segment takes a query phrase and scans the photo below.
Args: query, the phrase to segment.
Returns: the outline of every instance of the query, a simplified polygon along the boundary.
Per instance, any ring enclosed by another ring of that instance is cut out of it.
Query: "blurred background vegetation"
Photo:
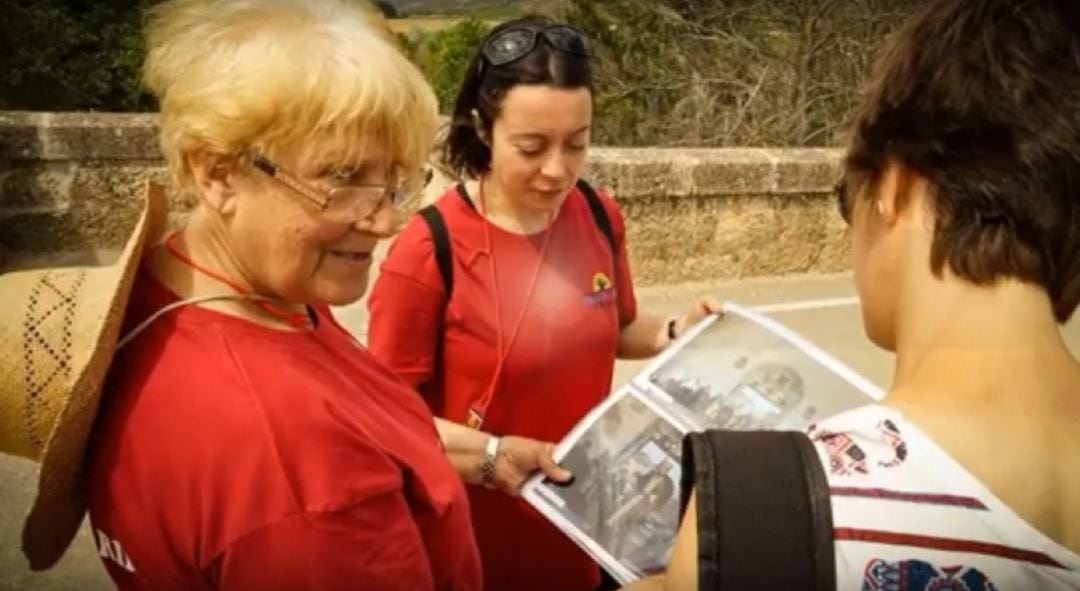
[[[840,143],[862,78],[881,39],[917,4],[910,0],[380,0],[373,3],[408,54],[430,80],[445,113],[450,109],[469,59],[488,29],[499,21],[530,12],[544,13],[579,27],[589,36],[597,77],[596,143],[609,145],[710,146],[825,146]],[[141,12],[156,0],[1,0],[0,15],[0,109],[45,110],[153,111],[155,102],[140,88],[139,71],[142,55]]]

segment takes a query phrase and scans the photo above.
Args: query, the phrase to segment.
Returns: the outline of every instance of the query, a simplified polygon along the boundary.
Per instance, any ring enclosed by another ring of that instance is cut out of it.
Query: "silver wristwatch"
[[[485,446],[484,457],[480,467],[481,477],[481,484],[488,488],[494,488],[495,482],[495,469],[498,450],[501,441],[499,437],[493,435],[488,438]]]

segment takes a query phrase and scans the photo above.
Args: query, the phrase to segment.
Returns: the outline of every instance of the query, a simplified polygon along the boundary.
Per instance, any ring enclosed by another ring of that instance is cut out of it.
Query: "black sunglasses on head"
[[[553,48],[562,53],[585,58],[589,57],[585,36],[577,29],[568,25],[557,24],[541,26],[514,26],[496,34],[486,41],[482,49],[483,59],[493,66],[502,66],[518,60],[529,54],[537,48],[541,37]]]

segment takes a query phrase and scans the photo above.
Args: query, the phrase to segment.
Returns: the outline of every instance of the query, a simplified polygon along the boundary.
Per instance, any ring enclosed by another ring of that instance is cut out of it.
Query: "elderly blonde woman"
[[[196,202],[187,226],[148,252],[132,292],[120,351],[115,359],[88,457],[90,518],[106,569],[120,589],[188,590],[201,589],[478,589],[479,565],[462,481],[444,456],[432,418],[422,401],[369,355],[332,317],[327,306],[352,302],[364,294],[374,245],[391,232],[392,210],[427,155],[437,119],[434,98],[419,73],[368,20],[366,8],[339,0],[173,0],[155,6],[148,15],[145,78],[160,103],[163,148],[178,192]]]

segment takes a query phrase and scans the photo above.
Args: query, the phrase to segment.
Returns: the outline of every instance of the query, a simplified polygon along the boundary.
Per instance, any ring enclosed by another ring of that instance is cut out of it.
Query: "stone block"
[[[135,160],[159,159],[157,116],[152,114],[73,113],[3,112],[0,116],[0,158],[15,160]]]
[[[637,285],[649,285],[843,270],[847,268],[846,230],[831,220],[835,217],[824,194],[797,196],[737,196],[639,199],[626,203],[623,208],[627,223],[628,250]]]
[[[26,160],[39,159],[42,152],[42,145],[41,136],[47,114],[34,112],[0,111],[0,159],[9,160]]]
[[[44,211],[15,214],[0,220],[0,249],[15,253],[37,253],[49,251],[88,251],[97,248],[107,248],[115,242],[111,237],[124,227],[131,228],[135,218],[124,211],[118,211],[110,215],[76,215],[71,212]]]
[[[728,150],[690,150],[685,157],[693,160],[692,173],[694,195],[741,195],[764,194],[772,191],[776,184],[776,164],[765,151],[757,149],[746,149],[737,148]]]
[[[594,186],[608,190],[621,199],[629,199],[659,195],[689,195],[692,190],[692,182],[686,161],[681,161],[668,155],[659,158],[656,149],[598,148],[592,151],[584,176]]]
[[[774,149],[769,151],[775,159],[777,167],[775,193],[785,193],[830,192],[842,173],[841,161],[843,156],[843,150],[837,149]]]
[[[8,250],[20,252],[38,252],[44,250],[90,250],[96,248],[116,248],[122,246],[134,224],[139,208],[139,196],[147,179],[167,184],[165,169],[152,161],[111,163],[95,161],[76,167],[74,163],[48,162],[29,167],[32,178],[39,178],[54,167],[71,166],[70,177],[64,183],[66,206],[62,208],[21,209],[17,207],[4,207],[0,212],[0,220],[3,230],[0,240]],[[174,211],[185,210],[174,197],[172,202]]]
[[[0,164],[0,217],[6,212],[58,210],[68,208],[71,198],[71,186],[78,164],[73,161],[36,162],[25,166],[15,166],[9,161]]]

